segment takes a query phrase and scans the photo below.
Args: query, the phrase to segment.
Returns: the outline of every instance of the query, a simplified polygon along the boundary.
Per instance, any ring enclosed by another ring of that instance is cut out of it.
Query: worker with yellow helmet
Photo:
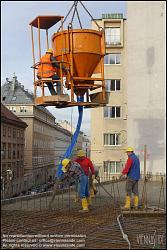
[[[67,158],[64,158],[62,161],[62,171],[63,173],[61,177],[61,180],[64,187],[68,185],[70,185],[77,184],[77,183],[79,180],[82,174],[84,174],[83,171],[78,163]]]
[[[79,193],[82,203],[83,212],[84,211],[88,211],[88,207],[91,203],[91,198],[89,190],[89,174],[91,170],[92,178],[94,181],[95,177],[95,170],[93,165],[91,161],[88,157],[86,157],[85,153],[82,149],[80,150],[79,150],[77,154],[77,158],[75,160],[81,167],[84,173],[81,178],[80,180]]]
[[[47,85],[51,94],[52,95],[61,94],[61,87],[60,78],[57,71],[59,70],[57,69],[61,67],[54,61],[56,61],[56,57],[53,56],[53,51],[50,47],[46,52],[46,54],[41,57],[39,66],[38,67],[37,75],[38,79],[42,79],[44,80],[46,78],[50,78],[56,82],[51,82],[53,81],[47,82],[49,81],[45,82]],[[54,84],[56,83],[56,87],[57,93],[55,90],[53,84]]]
[[[134,195],[134,208],[137,209],[138,207],[139,200],[138,193],[138,182],[140,178],[140,163],[139,158],[135,155],[134,150],[132,147],[128,147],[126,150],[126,151],[128,158],[124,168],[122,171],[122,175],[126,175],[127,176],[126,185],[126,197],[124,209],[130,209],[131,205],[131,198],[132,192]]]

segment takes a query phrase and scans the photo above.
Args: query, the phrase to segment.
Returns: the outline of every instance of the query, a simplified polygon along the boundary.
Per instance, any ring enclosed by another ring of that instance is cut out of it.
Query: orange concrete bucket
[[[88,29],[76,29],[72,30],[66,30],[56,33],[54,33],[52,37],[53,47],[53,53],[57,60],[60,61],[64,61],[70,63],[72,57],[73,69],[73,76],[78,77],[91,77],[102,56],[104,56],[104,47],[102,39],[102,33],[103,32],[94,30]],[[64,64],[65,67],[69,64]]]

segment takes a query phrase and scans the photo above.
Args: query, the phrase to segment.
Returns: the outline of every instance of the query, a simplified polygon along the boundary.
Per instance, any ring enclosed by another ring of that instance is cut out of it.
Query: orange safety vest
[[[41,78],[47,78],[51,77],[55,74],[56,70],[56,69],[57,68],[53,67],[52,62],[50,59],[51,55],[46,53],[43,57],[42,55],[41,62],[41,64],[39,64],[38,69],[37,76]]]

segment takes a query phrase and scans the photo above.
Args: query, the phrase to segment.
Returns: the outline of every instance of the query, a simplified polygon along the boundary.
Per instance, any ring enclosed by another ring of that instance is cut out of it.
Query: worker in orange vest
[[[37,75],[38,79],[48,78],[52,78],[52,80],[56,80],[60,80],[60,78],[57,73],[57,68],[61,68],[60,67],[58,64],[58,63],[52,61],[56,61],[56,59],[53,55],[53,51],[52,49],[48,49],[46,52],[46,54],[42,56],[40,61],[41,63],[38,68],[38,70]],[[56,81],[57,92],[57,94],[55,90],[52,82],[47,82],[48,87],[51,94],[52,95],[60,94],[61,92],[61,83],[58,81],[57,83]]]

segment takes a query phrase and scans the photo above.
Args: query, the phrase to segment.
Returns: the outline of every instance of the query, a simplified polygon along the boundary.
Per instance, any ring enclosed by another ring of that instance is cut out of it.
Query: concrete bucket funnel
[[[69,67],[71,64],[70,68],[72,77],[77,77],[82,78],[82,84],[84,84],[84,78],[91,77],[100,61],[102,56],[104,56],[104,47],[102,39],[102,32],[94,30],[86,29],[76,29],[72,30],[66,30],[56,33],[52,36],[53,48],[54,55],[58,61],[62,61],[66,62],[63,66]],[[77,86],[78,81],[74,78],[75,93],[78,93]],[[82,89],[82,94],[87,90]]]

